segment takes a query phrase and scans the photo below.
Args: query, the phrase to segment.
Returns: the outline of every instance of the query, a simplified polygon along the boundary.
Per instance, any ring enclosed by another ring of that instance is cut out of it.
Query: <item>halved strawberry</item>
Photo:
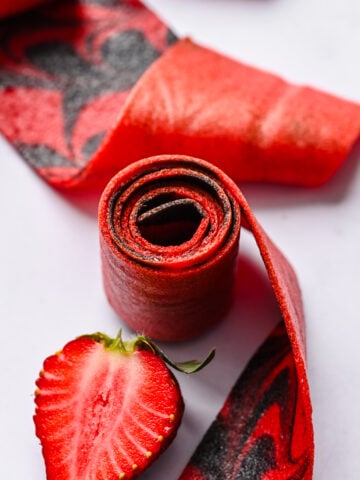
[[[178,383],[165,363],[168,359],[150,340],[142,336],[127,342],[122,341],[121,333],[114,339],[100,333],[80,337],[70,342],[59,352],[47,358],[37,381],[35,421],[36,433],[41,440],[48,480],[116,480],[133,478],[150,465],[174,438],[181,419],[184,407]],[[210,361],[215,352],[211,352],[204,362],[186,362],[172,366],[187,373],[197,371]]]

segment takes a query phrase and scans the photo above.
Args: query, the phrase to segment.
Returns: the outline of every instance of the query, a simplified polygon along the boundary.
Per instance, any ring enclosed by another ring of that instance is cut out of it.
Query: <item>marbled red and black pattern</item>
[[[147,69],[177,38],[164,23],[137,0],[65,0],[43,6],[25,14],[0,22],[0,130],[20,152],[31,165],[38,169],[46,169],[48,175],[68,176],[74,174],[87,163],[108,131],[112,128],[132,87]]]
[[[285,326],[282,322],[273,332],[257,352],[235,385],[218,416],[207,432],[179,480],[302,480],[311,477],[311,452],[307,451],[307,442],[302,443],[301,430],[307,427],[303,424],[304,414],[298,389],[298,381],[292,352]]]

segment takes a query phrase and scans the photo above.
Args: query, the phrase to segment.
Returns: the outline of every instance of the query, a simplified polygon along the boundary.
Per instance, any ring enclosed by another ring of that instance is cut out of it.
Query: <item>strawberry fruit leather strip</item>
[[[184,479],[214,479],[215,463],[222,478],[230,478],[259,479],[311,479],[313,462],[313,435],[311,417],[311,405],[305,366],[305,334],[301,295],[296,276],[290,264],[269,238],[257,221],[243,195],[230,178],[219,169],[205,161],[185,156],[168,155],[149,158],[133,164],[114,177],[104,192],[99,207],[100,236],[104,285],[109,300],[114,308],[134,329],[164,340],[175,340],[190,337],[213,325],[228,306],[240,227],[240,222],[253,233],[267,270],[269,278],[283,317],[283,322],[271,336],[249,365],[239,386],[235,387],[216,422],[183,475]],[[216,428],[220,421],[223,430]],[[213,430],[220,431],[221,435],[214,434]],[[172,235],[176,228],[177,236]]]
[[[26,13],[0,21],[0,130],[34,169],[51,184],[66,187],[80,184],[84,174],[84,188],[100,184],[96,174],[92,175],[92,164],[99,146],[116,124],[119,116],[131,89],[150,65],[177,39],[163,22],[137,0],[62,0],[49,3]],[[105,185],[118,168],[112,165],[113,153],[109,159],[101,158],[103,172],[101,186]],[[89,163],[89,173],[82,172],[85,167]],[[107,173],[110,167],[112,174]]]
[[[119,124],[119,129],[109,140],[109,147],[121,148],[116,142],[118,133],[121,143],[126,139],[125,158],[131,160],[149,155],[173,152],[176,145],[176,153],[198,156],[218,166],[235,181],[262,181],[309,186],[322,184],[332,176],[343,162],[360,133],[360,105],[346,101],[311,88],[292,85],[276,76],[234,61],[213,51],[195,44],[190,40],[184,39],[167,51],[144,75],[133,90]],[[103,151],[106,157],[106,144]]]
[[[292,85],[276,76],[237,62],[185,39],[176,43],[176,37],[161,20],[137,0],[78,0],[65,0],[51,3],[0,23],[0,130],[37,172],[53,185],[64,188],[103,188],[115,173],[132,162],[151,155],[174,152],[201,157],[219,166],[235,180],[264,181],[312,186],[322,184],[334,174],[346,157],[358,136],[360,128],[360,109],[358,105],[310,88]]]
[[[181,476],[179,480],[209,480],[217,478],[252,480],[256,479],[267,480],[312,479],[313,448],[310,439],[312,434],[308,428],[309,414],[304,412],[304,407],[298,392],[298,376],[293,355],[284,323],[280,323],[251,360],[233,388],[222,409],[204,437]]]

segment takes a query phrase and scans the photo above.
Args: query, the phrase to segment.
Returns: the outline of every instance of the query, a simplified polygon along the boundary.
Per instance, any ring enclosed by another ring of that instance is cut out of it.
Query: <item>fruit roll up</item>
[[[240,209],[233,196],[226,191],[225,187],[214,172],[201,163],[186,157],[175,157],[162,156],[137,162],[124,169],[110,181],[100,200],[99,213],[101,248],[104,284],[108,300],[118,314],[135,330],[156,339],[165,340],[183,340],[201,333],[222,318],[231,300],[235,261],[237,255],[240,230]]]
[[[216,478],[234,478],[233,473],[245,468],[254,473],[257,465],[263,475],[272,472],[272,476],[241,476],[246,479],[261,478],[311,478],[313,463],[313,435],[311,415],[311,404],[305,366],[305,340],[304,317],[300,290],[296,276],[290,264],[269,238],[257,221],[244,197],[234,182],[218,168],[203,160],[181,155],[161,155],[136,162],[118,173],[104,190],[99,207],[100,238],[104,284],[107,297],[116,311],[133,329],[164,340],[179,340],[193,336],[210,327],[219,320],[230,304],[234,267],[238,246],[240,224],[252,232],[266,267],[270,282],[282,314],[283,321],[256,355],[241,380],[243,398],[239,398],[239,387],[232,392],[220,416],[228,419],[227,428],[206,442],[207,448],[205,456],[198,452],[183,475],[187,478],[215,478],[212,474],[216,458],[219,473]],[[232,446],[231,455],[226,455],[221,442],[231,438]],[[207,458],[204,466],[198,458]],[[232,411],[238,407],[237,414],[232,416]]]
[[[139,159],[158,154],[176,153],[202,157],[220,167],[236,181],[262,181],[309,186],[319,185],[331,177],[343,162],[357,138],[360,130],[360,106],[312,88],[293,85],[274,75],[235,61],[186,39],[179,40],[164,22],[137,0],[91,0],[64,0],[44,5],[32,11],[0,22],[0,130],[35,170],[50,183],[61,188],[103,188],[118,170]]]

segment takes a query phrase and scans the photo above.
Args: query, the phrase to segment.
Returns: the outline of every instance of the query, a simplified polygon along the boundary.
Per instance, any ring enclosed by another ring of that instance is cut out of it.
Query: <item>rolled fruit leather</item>
[[[224,316],[230,303],[241,223],[239,206],[214,172],[205,167],[199,160],[176,156],[160,156],[134,163],[120,172],[109,182],[102,195],[99,208],[100,239],[104,285],[108,300],[115,310],[134,330],[159,340],[182,340],[190,338],[207,330]]]
[[[274,75],[237,62],[186,39],[178,40],[172,31],[153,13],[137,0],[59,0],[0,22],[0,130],[35,170],[50,183],[60,188],[103,188],[116,172],[140,158],[170,152],[201,157],[220,167],[236,181],[263,181],[312,186],[321,184],[333,175],[344,160],[359,134],[360,110],[358,105],[307,87],[295,86]]]
[[[283,320],[269,337],[253,358],[236,384],[219,415],[199,446],[189,464],[181,476],[182,480],[240,478],[244,480],[293,479],[311,480],[314,454],[310,396],[305,365],[305,343],[304,320],[300,289],[292,267],[262,229],[236,184],[218,168],[200,159],[176,155],[164,155],[145,159],[132,164],[116,175],[104,190],[99,207],[100,241],[105,292],[114,309],[133,329],[162,340],[184,340],[209,328],[220,319],[229,302],[240,227],[240,223],[253,234],[266,267],[270,282],[282,314]]]

